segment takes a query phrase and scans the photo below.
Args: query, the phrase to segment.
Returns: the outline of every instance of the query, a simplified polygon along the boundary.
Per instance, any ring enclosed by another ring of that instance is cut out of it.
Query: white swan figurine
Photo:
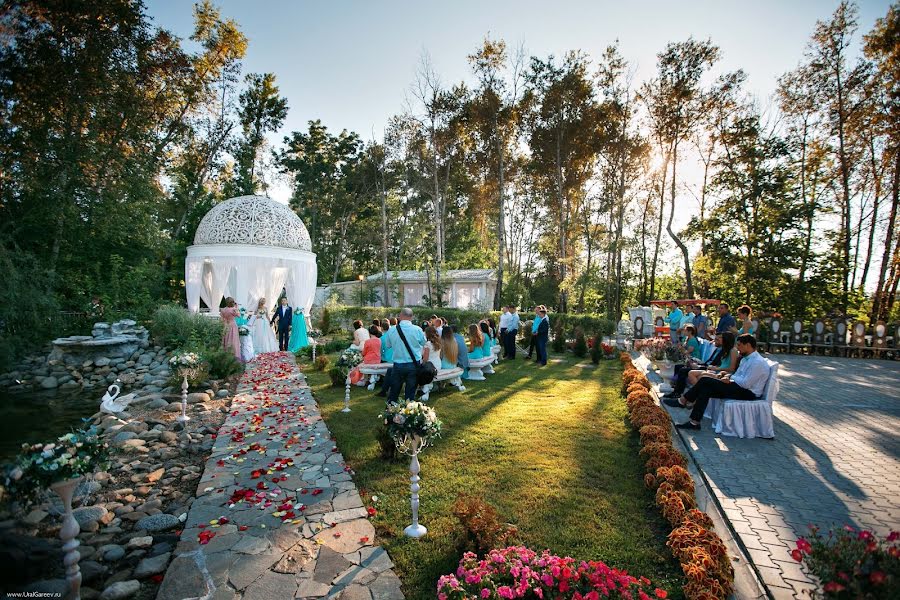
[[[136,395],[134,393],[119,397],[120,389],[118,385],[113,384],[109,386],[107,391],[102,398],[100,407],[102,412],[110,414],[115,414],[123,412],[134,399]]]

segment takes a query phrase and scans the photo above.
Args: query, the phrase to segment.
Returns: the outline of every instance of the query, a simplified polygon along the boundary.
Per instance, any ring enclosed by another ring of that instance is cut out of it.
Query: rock
[[[104,561],[109,562],[117,561],[123,558],[126,552],[123,546],[116,544],[109,544],[100,547],[97,551]]]
[[[330,585],[321,583],[311,579],[302,579],[299,588],[296,593],[296,598],[316,598],[325,596],[331,588]]]
[[[270,545],[268,541],[265,539],[254,536],[243,536],[239,542],[232,547],[232,551],[244,554],[259,554],[268,549]]]
[[[222,389],[217,392],[216,393],[216,397],[219,398],[224,398],[229,396],[229,391],[226,389]]]
[[[108,512],[106,508],[102,506],[89,506],[85,507],[79,507],[72,512],[75,519],[83,530],[89,523],[95,523]]]
[[[146,517],[137,522],[136,528],[150,532],[164,531],[175,528],[179,525],[179,519],[174,515],[162,513]]]
[[[144,578],[164,572],[169,562],[171,555],[170,551],[156,556],[143,559],[138,564],[134,572],[134,577],[139,578]]]
[[[192,404],[210,401],[210,397],[207,393],[201,392],[197,392],[193,393],[188,393],[187,398],[188,403]]]
[[[110,359],[105,357],[104,357],[99,358],[94,360],[94,365],[99,368],[106,367],[110,364],[111,360]]]
[[[166,443],[171,443],[177,441],[177,435],[173,432],[167,431],[163,431],[160,435],[159,440]]]
[[[126,441],[136,438],[137,434],[131,431],[120,431],[113,436],[112,441],[114,445],[122,444]]]
[[[68,590],[68,585],[66,579],[56,579],[52,580],[44,580],[35,582],[28,585],[27,591],[35,594],[37,598],[45,595],[51,597],[64,597]]]
[[[167,412],[181,412],[181,403],[179,402],[173,402],[168,404],[164,409]]]
[[[305,565],[315,558],[316,552],[315,546],[307,540],[302,540],[286,551],[278,562],[273,568],[275,572],[296,574],[300,573]]]
[[[159,480],[165,472],[165,468],[159,468],[152,472],[147,475],[145,479],[146,482],[153,483]]]
[[[135,537],[130,539],[126,546],[127,549],[135,549],[148,548],[152,546],[153,542],[153,536],[142,536],[140,537]]]
[[[95,561],[89,560],[82,560],[79,564],[81,571],[83,581],[88,582],[94,581],[104,574],[105,574],[108,568]]]
[[[162,398],[155,398],[146,404],[147,408],[154,409],[163,408],[169,405],[168,401]]]
[[[381,574],[376,580],[369,584],[369,589],[372,595],[373,600],[392,600],[403,597],[401,589],[401,583],[398,577],[392,571],[388,571]]]
[[[49,513],[39,509],[33,509],[27,516],[23,518],[23,522],[24,522],[30,525],[36,525],[42,521],[43,519],[47,517]]]
[[[40,383],[40,386],[45,389],[54,389],[59,386],[59,382],[57,378],[52,376],[49,376],[42,379]]]
[[[152,354],[147,353],[140,356],[137,362],[137,364],[145,366],[149,366],[153,363],[154,357]]]
[[[327,529],[315,536],[315,541],[341,554],[345,554],[357,550],[363,545],[359,540],[362,538],[375,539],[375,533],[374,528],[368,519],[356,519],[356,520],[339,523],[334,527]]]
[[[243,600],[267,600],[275,598],[294,598],[298,588],[296,578],[292,575],[268,572],[263,574],[260,578],[249,586],[245,591],[243,595]]]
[[[100,600],[124,600],[133,596],[139,592],[141,583],[136,580],[128,580],[115,583],[104,589],[100,596]]]

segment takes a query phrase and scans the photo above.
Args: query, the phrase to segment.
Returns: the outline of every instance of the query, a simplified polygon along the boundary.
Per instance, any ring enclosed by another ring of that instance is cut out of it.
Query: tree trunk
[[[502,296],[504,279],[505,228],[505,203],[504,154],[502,141],[498,130],[496,116],[494,122],[494,134],[496,137],[496,141],[498,156],[498,177],[499,199],[498,222],[498,253],[497,284],[494,297],[493,306],[494,310],[500,310],[500,304]]]
[[[879,173],[874,145],[874,136],[870,136],[869,142],[870,160],[870,164],[873,180],[873,206],[866,255],[862,273],[860,278],[859,289],[864,293],[867,279],[870,268],[875,240],[875,232],[877,224],[877,218],[880,201],[881,191],[881,173]]]
[[[887,319],[890,313],[887,307],[886,290],[890,287],[884,280],[891,261],[891,251],[898,208],[900,201],[900,147],[894,147],[894,165],[891,184],[891,209],[885,234],[884,247],[879,273],[879,277],[873,300],[872,317],[872,322],[882,319]]]
[[[670,199],[670,213],[666,229],[670,237],[676,244],[681,251],[683,258],[685,268],[686,292],[688,298],[693,298],[694,294],[689,252],[687,247],[672,229],[675,208],[676,188],[677,147],[677,141],[673,146],[672,169],[673,171],[670,183],[671,188]]]
[[[567,275],[566,262],[566,236],[567,236],[565,215],[566,205],[566,195],[563,190],[562,182],[563,178],[562,173],[562,166],[560,133],[557,129],[556,142],[556,179],[557,197],[559,205],[559,242],[558,246],[559,252],[559,263],[558,267],[560,280],[559,303],[558,312],[566,312],[566,302],[565,293],[562,289],[562,285]]]
[[[388,277],[387,273],[388,269],[388,231],[387,208],[387,201],[386,184],[384,170],[384,162],[381,160],[381,176],[380,183],[382,232],[382,265],[383,269],[382,276],[383,298],[383,307],[391,306],[391,300],[389,296],[389,292]]]
[[[836,73],[837,110],[838,124],[839,156],[839,164],[843,199],[842,214],[843,229],[842,234],[843,252],[842,274],[841,309],[846,315],[849,299],[849,281],[851,232],[850,227],[852,217],[851,212],[851,196],[849,178],[850,167],[846,153],[845,142],[845,113],[843,84],[841,80],[840,68],[838,67]]]
[[[664,160],[662,180],[660,186],[660,211],[657,225],[657,229],[650,274],[650,285],[649,300],[654,300],[656,279],[656,272],[658,261],[659,250],[661,242],[663,223],[665,208],[665,187],[667,179],[668,169],[669,162],[671,158],[671,153],[667,152]]]

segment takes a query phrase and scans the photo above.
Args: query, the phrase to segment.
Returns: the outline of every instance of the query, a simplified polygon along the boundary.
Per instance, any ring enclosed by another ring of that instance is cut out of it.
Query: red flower
[[[162,582],[164,575],[162,574],[158,574],[151,576],[151,578],[150,578],[153,582],[158,584]]]
[[[887,578],[885,572],[877,570],[871,572],[869,578],[870,582],[874,585],[880,585],[884,584]]]
[[[664,590],[657,588],[655,591],[655,596],[660,599],[664,599],[667,598],[667,592]]]
[[[804,553],[810,553],[812,550],[811,544],[804,538],[800,537],[796,543],[797,549]]]
[[[210,531],[201,531],[198,536],[198,540],[201,545],[205,545],[209,543],[210,540],[216,536],[216,532]]]
[[[361,544],[365,544],[369,542],[369,538],[366,536],[359,538],[359,541]]]
[[[244,525],[240,525],[238,528],[239,531],[246,531],[248,528],[248,526]]]
[[[322,493],[324,491],[321,489],[317,489],[319,488],[312,490],[312,495],[315,496],[316,496]]]
[[[802,552],[798,549],[795,549],[791,551],[791,555],[794,560],[798,562],[802,562],[803,558],[803,556]]]
[[[838,593],[846,589],[844,585],[834,581],[832,581],[825,584],[823,590],[827,593]]]
[[[255,470],[251,472],[251,479],[256,479],[260,477],[262,473],[260,470]]]
[[[377,515],[377,510],[373,507],[367,507],[367,512],[369,517],[373,517]]]
[[[887,538],[887,541],[892,542],[900,538],[900,532],[896,531],[891,531]]]

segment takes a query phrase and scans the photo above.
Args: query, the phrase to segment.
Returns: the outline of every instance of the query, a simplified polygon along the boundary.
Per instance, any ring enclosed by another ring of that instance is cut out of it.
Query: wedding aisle
[[[188,515],[174,558],[159,589],[158,599],[209,598],[219,599],[308,598],[324,597],[349,600],[375,600],[403,598],[393,565],[385,550],[374,544],[375,531],[349,472],[291,353],[268,353],[251,363],[241,380],[230,413],[220,429]]]

